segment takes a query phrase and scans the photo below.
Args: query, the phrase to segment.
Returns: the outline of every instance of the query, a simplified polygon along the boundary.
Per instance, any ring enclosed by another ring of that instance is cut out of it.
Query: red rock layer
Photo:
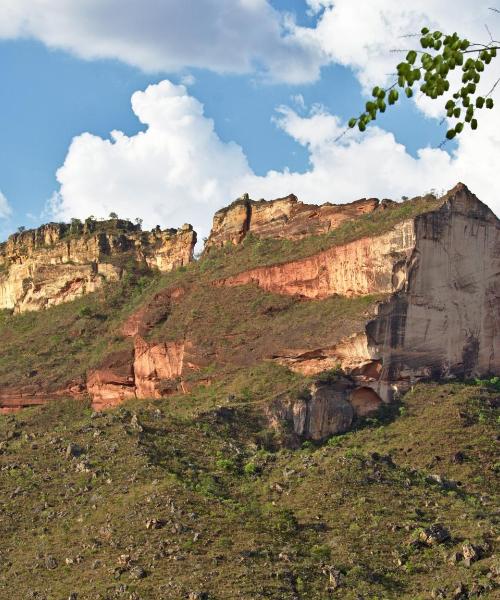
[[[268,291],[281,294],[295,295],[311,299],[320,299],[336,294],[350,297],[394,292],[403,282],[404,275],[400,277],[396,267],[408,258],[415,245],[414,222],[410,220],[397,224],[393,230],[380,236],[360,239],[344,245],[333,247],[307,258],[278,265],[256,268],[218,282],[218,284],[232,286],[253,283]]]

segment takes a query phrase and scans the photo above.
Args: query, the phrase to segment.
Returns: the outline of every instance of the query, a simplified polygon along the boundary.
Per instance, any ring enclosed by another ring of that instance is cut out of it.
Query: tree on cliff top
[[[491,96],[500,81],[500,78],[485,95],[479,94],[479,86],[483,73],[497,56],[500,46],[500,42],[491,38],[488,43],[473,43],[455,33],[448,35],[438,30],[432,31],[425,26],[418,35],[409,37],[420,37],[420,49],[400,50],[407,53],[405,60],[397,65],[396,80],[387,88],[377,86],[373,88],[372,98],[366,102],[365,109],[360,115],[349,120],[349,128],[357,126],[363,133],[370,121],[375,120],[379,112],[384,113],[388,105],[395,105],[400,97],[400,89],[409,98],[413,96],[418,85],[421,93],[433,100],[444,97],[443,101],[447,117],[454,121],[445,137],[450,140],[463,131],[467,124],[475,131],[478,126],[478,112],[483,109],[493,109],[494,102]],[[498,9],[490,9],[496,13],[500,13]]]

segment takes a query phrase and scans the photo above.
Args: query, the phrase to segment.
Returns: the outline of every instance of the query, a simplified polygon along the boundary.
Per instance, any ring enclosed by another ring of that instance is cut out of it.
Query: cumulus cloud
[[[255,198],[274,198],[294,192],[305,202],[318,203],[327,201],[341,203],[368,196],[397,198],[415,195],[434,189],[447,189],[462,180],[496,211],[500,214],[500,182],[496,174],[500,171],[500,130],[491,124],[496,117],[491,110],[483,134],[462,135],[457,150],[450,156],[445,150],[426,148],[420,150],[415,159],[390,133],[372,126],[364,135],[354,131],[337,140],[345,125],[338,117],[317,106],[305,117],[288,107],[280,107],[276,117],[277,125],[310,152],[310,168],[304,173],[270,171],[266,176],[257,176],[250,167],[241,146],[222,142],[215,131],[213,122],[203,114],[203,106],[182,87],[164,81],[132,96],[132,109],[147,129],[129,137],[115,130],[108,140],[86,133],[73,139],[64,164],[57,173],[60,189],[50,206],[55,218],[106,216],[112,211],[128,217],[142,217],[147,228],[156,225],[175,227],[187,221],[193,224],[201,236],[207,236],[213,212],[247,191]]]
[[[242,149],[234,143],[223,143],[215,133],[213,122],[204,116],[202,104],[188,94],[185,86],[176,86],[167,80],[132,95],[132,109],[147,130],[130,137],[114,130],[108,140],[86,133],[73,139],[63,166],[56,172],[61,189],[50,205],[59,218],[85,217],[91,214],[103,217],[113,211],[128,217],[142,217],[146,226],[151,227],[157,224],[179,226],[186,222],[192,223],[201,234],[206,234],[209,215],[232,195],[238,182],[251,172]]]
[[[297,28],[291,17],[275,10],[267,0],[131,0],[3,0],[0,15],[0,38],[32,37],[40,40],[50,47],[68,50],[85,59],[108,58],[118,59],[149,72],[171,72],[190,67],[207,68],[219,72],[246,73],[255,71],[265,73],[269,78],[294,83],[314,80],[318,77],[322,54],[316,41],[304,35],[304,30]]]
[[[402,2],[397,0],[306,0],[311,10],[320,16],[316,27],[304,29],[302,34],[321,47],[331,61],[352,68],[367,91],[374,85],[390,81],[398,55],[390,52],[391,49],[402,49],[415,46],[416,41],[402,36],[418,33],[424,25],[450,33],[456,31],[476,42],[488,41],[489,37],[484,24],[489,24],[493,34],[500,31],[500,16],[490,10],[492,0],[477,0],[472,4],[467,0],[454,0],[451,6],[450,0],[421,0],[417,3]]]
[[[11,209],[6,197],[4,195],[0,190],[0,219],[9,217],[11,214]]]

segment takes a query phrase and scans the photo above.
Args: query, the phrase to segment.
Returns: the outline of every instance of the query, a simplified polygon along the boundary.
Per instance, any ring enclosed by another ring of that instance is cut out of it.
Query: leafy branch
[[[491,39],[490,43],[486,44],[473,43],[457,34],[445,35],[440,31],[430,31],[426,26],[420,33],[420,45],[422,50],[411,49],[407,51],[406,60],[397,65],[397,79],[389,88],[373,87],[372,98],[366,102],[365,110],[360,116],[351,118],[348,123],[349,127],[353,128],[357,125],[360,131],[365,131],[368,123],[376,119],[378,113],[384,113],[388,105],[395,105],[400,98],[400,90],[409,98],[413,97],[415,85],[420,82],[420,92],[431,99],[436,99],[450,92],[451,85],[449,77],[458,67],[462,70],[461,86],[454,91],[451,98],[445,103],[446,117],[455,119],[454,126],[448,130],[446,137],[449,141],[462,132],[466,124],[470,125],[471,129],[476,130],[478,126],[477,111],[484,108],[492,109],[495,103],[490,96],[498,84],[498,80],[486,96],[479,95],[477,91],[482,75],[486,68],[497,56],[497,52],[500,48],[500,42]]]

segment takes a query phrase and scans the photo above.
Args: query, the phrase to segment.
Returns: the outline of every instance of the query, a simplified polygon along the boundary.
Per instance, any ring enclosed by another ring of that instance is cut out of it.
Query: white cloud
[[[2,218],[6,218],[10,216],[12,212],[9,204],[7,199],[1,191],[0,192],[0,219]]]
[[[468,0],[421,0],[417,3],[409,3],[397,0],[306,0],[312,11],[321,12],[316,28],[303,29],[303,35],[320,45],[331,61],[350,67],[356,72],[366,91],[374,85],[389,81],[400,56],[389,51],[393,49],[402,49],[415,46],[418,40],[406,39],[401,36],[418,33],[423,26],[435,27],[450,33],[456,31],[476,42],[488,41],[489,37],[484,24],[489,24],[494,35],[500,35],[500,15],[494,14],[489,8],[492,4],[491,0],[476,0],[473,4]]]
[[[114,130],[109,141],[87,133],[73,139],[64,164],[57,173],[61,190],[50,205],[55,218],[106,216],[113,210],[122,216],[143,218],[146,227],[153,227],[156,223],[174,228],[185,222],[191,222],[202,237],[207,235],[214,211],[246,192],[255,198],[274,198],[294,192],[305,202],[318,203],[327,201],[341,203],[368,196],[399,198],[403,195],[412,196],[434,189],[447,189],[462,180],[500,215],[500,182],[496,174],[500,171],[500,132],[495,111],[489,111],[477,132],[462,135],[456,152],[451,156],[443,150],[426,148],[419,151],[417,158],[412,157],[391,133],[372,127],[364,135],[352,130],[338,142],[345,125],[338,118],[317,106],[306,118],[287,107],[280,107],[276,121],[278,126],[310,151],[310,169],[304,173],[273,171],[262,177],[252,171],[240,146],[222,142],[215,132],[213,122],[203,115],[203,106],[182,87],[165,81],[133,94],[132,109],[148,129],[130,137]]]
[[[273,79],[290,82],[312,81],[318,77],[322,57],[315,40],[306,38],[289,17],[273,9],[268,0],[15,0],[2,0],[0,15],[0,38],[32,37],[40,40],[50,47],[68,50],[85,59],[115,58],[150,72],[173,72],[189,67],[207,68],[219,72],[249,73],[258,70]]]
[[[192,223],[202,235],[206,235],[211,213],[232,196],[236,183],[251,172],[241,148],[233,143],[223,143],[215,133],[213,122],[204,116],[202,105],[187,93],[186,88],[164,81],[156,85],[151,85],[143,92],[136,92],[132,98],[132,107],[139,120],[148,126],[148,130],[129,137],[118,131],[112,131],[110,141],[87,133],[73,139],[64,164],[56,174],[60,184],[60,196],[52,206],[59,218],[84,217],[89,215],[106,216],[112,211],[128,217],[142,217],[146,226],[151,227],[158,223],[169,226],[179,226],[186,222]]]

